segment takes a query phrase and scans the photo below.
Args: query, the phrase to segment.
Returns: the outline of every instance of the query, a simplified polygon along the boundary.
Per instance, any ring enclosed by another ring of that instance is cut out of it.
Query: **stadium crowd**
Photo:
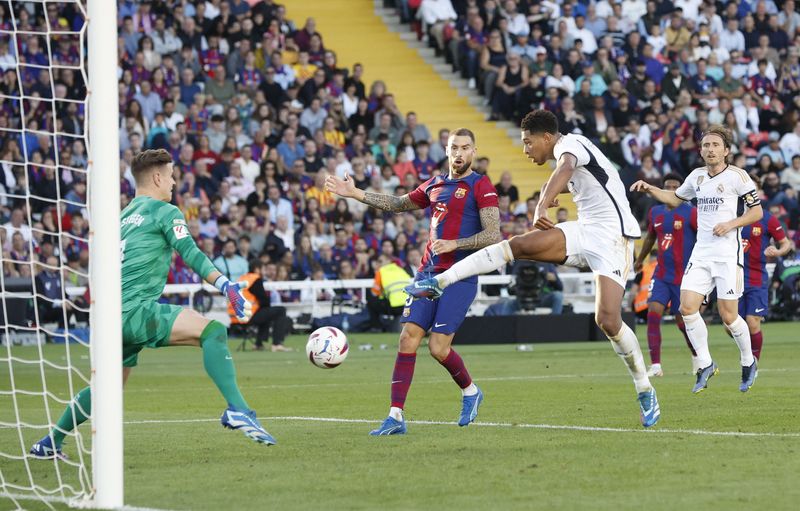
[[[262,278],[269,281],[372,278],[381,253],[414,275],[429,237],[425,211],[392,216],[333,196],[323,189],[326,174],[350,175],[359,188],[381,193],[405,194],[444,168],[447,130],[432,134],[414,112],[401,111],[385,82],[364,83],[361,63],[340,63],[311,18],[296,26],[283,6],[270,0],[120,0],[118,18],[121,206],[128,204],[135,191],[129,163],[142,148],[164,148],[174,156],[176,184],[174,200],[186,216],[190,233],[223,274],[234,280],[247,273],[250,262],[260,258]],[[483,95],[494,119],[517,120],[533,107],[555,112],[563,133],[582,133],[597,143],[619,168],[627,184],[641,178],[657,184],[668,171],[686,176],[699,163],[698,140],[710,123],[723,123],[735,133],[734,162],[761,181],[764,204],[792,231],[798,230],[800,178],[800,18],[794,1],[610,0],[388,0],[406,22]],[[0,210],[4,276],[28,276],[32,261],[58,257],[67,265],[66,281],[84,284],[88,261],[85,204],[84,85],[81,73],[69,67],[80,63],[81,49],[77,35],[0,35],[0,162]],[[0,4],[0,28],[35,31],[80,29],[82,16],[72,3],[21,3]],[[522,198],[509,173],[495,171],[504,237],[530,229],[537,195]],[[199,279],[176,255],[169,283],[193,283]],[[631,198],[635,214],[644,222],[650,203],[642,194]],[[272,291],[272,303],[304,300],[298,291]],[[489,157],[476,162],[478,172],[489,172]],[[27,188],[33,200],[23,200]]]

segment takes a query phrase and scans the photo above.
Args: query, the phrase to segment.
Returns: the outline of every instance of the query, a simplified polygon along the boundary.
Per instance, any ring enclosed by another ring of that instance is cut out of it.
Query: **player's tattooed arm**
[[[398,196],[369,192],[365,192],[361,202],[378,209],[390,212],[401,212],[419,209],[419,206],[412,202],[408,195]]]
[[[483,230],[476,234],[467,238],[463,238],[456,240],[456,245],[458,249],[479,249],[496,243],[501,242],[499,208],[495,207],[486,207],[479,210],[480,219]]]

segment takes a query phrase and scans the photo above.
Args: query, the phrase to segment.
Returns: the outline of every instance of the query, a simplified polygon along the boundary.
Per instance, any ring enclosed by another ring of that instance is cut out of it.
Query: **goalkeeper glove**
[[[231,305],[238,320],[244,320],[248,321],[252,315],[252,304],[242,295],[242,287],[240,283],[232,283],[224,276],[222,275],[214,281],[214,286],[227,298]]]

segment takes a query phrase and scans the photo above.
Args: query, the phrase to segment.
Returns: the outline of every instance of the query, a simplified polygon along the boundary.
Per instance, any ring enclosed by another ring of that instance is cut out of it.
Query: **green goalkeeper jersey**
[[[128,312],[139,304],[156,301],[162,295],[172,260],[172,251],[176,249],[188,266],[205,279],[216,269],[206,255],[199,250],[189,231],[184,217],[181,211],[173,205],[147,196],[136,196],[121,213],[121,243],[120,248],[122,283],[122,312]]]

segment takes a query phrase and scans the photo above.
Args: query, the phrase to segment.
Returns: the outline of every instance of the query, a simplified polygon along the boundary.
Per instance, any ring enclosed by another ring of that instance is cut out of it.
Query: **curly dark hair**
[[[554,134],[558,133],[558,121],[556,117],[552,112],[545,110],[538,109],[529,112],[523,119],[520,126],[523,131],[527,131],[532,134],[539,133],[545,133]]]

